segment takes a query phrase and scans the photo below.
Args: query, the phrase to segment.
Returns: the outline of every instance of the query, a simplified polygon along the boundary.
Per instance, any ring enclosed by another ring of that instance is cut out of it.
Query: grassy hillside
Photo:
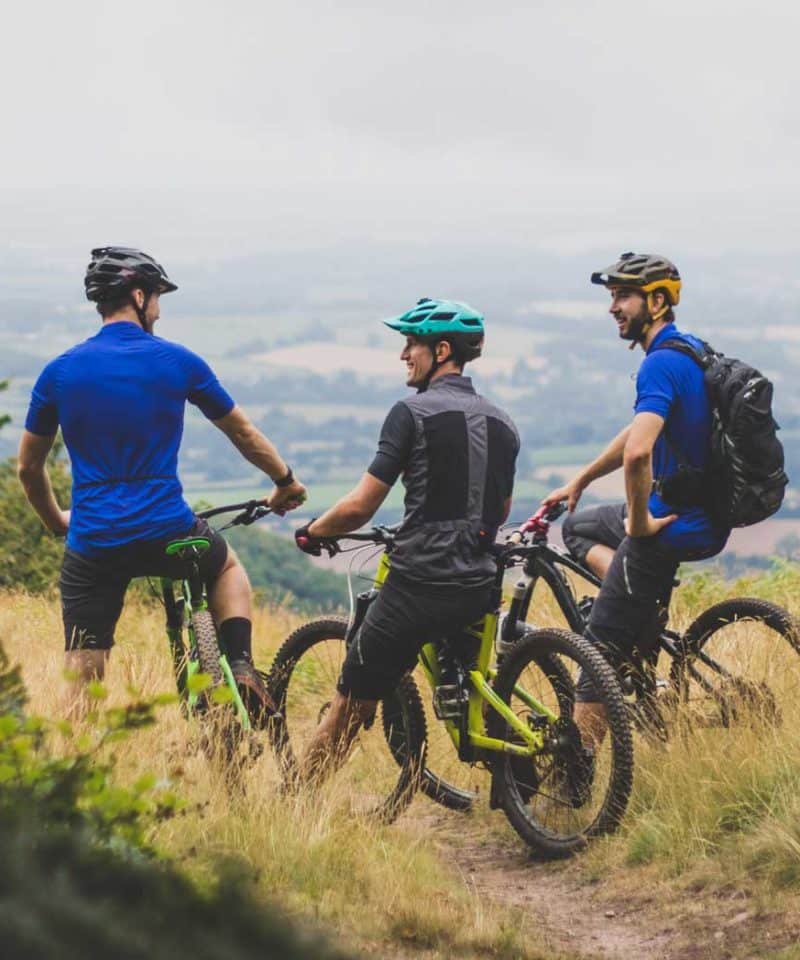
[[[184,798],[183,814],[155,825],[150,840],[202,890],[214,890],[220,862],[235,863],[239,880],[256,902],[273,904],[297,922],[336,931],[335,945],[372,956],[551,958],[559,956],[528,913],[479,897],[464,868],[463,850],[471,843],[471,863],[482,844],[501,842],[504,850],[517,851],[521,847],[500,813],[487,810],[485,774],[470,773],[484,798],[472,816],[444,813],[422,797],[390,828],[368,824],[344,813],[331,789],[311,799],[280,796],[274,761],[267,751],[248,772],[245,799],[231,797],[198,750],[194,734],[175,706],[165,706],[156,724],[116,750],[117,776],[122,784],[136,784],[146,772]],[[581,869],[671,901],[700,895],[748,895],[765,909],[797,909],[800,886],[800,753],[800,658],[786,646],[774,645],[757,629],[741,627],[735,637],[737,662],[750,675],[768,676],[777,700],[777,711],[768,723],[756,719],[724,728],[692,722],[688,711],[674,722],[667,742],[636,738],[636,783],[629,812],[619,833],[596,843],[579,862]],[[59,611],[56,601],[8,593],[0,596],[0,635],[12,659],[20,662],[34,712],[59,715],[62,689]],[[113,656],[106,705],[125,704],[134,690],[149,696],[170,690],[169,664],[157,608],[131,603],[123,615]],[[706,576],[690,579],[676,592],[672,619],[680,628],[713,602],[730,595],[760,595],[800,612],[800,575],[788,566],[756,581],[725,584]],[[279,643],[298,622],[296,614],[276,608],[260,610],[255,627],[257,661],[266,666]],[[534,613],[538,623],[558,620],[554,611],[541,602]],[[439,740],[431,754],[440,761]],[[502,861],[493,866],[502,879]]]
[[[196,730],[183,720],[176,704],[163,707],[156,726],[138,731],[134,738],[103,754],[114,754],[119,782],[133,785],[149,774],[160,787],[170,787],[184,800],[183,814],[154,826],[151,842],[209,895],[217,888],[220,863],[237,875],[239,884],[257,901],[274,906],[301,926],[335,931],[334,946],[375,956],[490,957],[536,960],[554,955],[523,944],[537,942],[530,925],[515,912],[487,906],[465,888],[460,872],[438,859],[425,818],[433,809],[427,800],[414,801],[424,818],[409,815],[394,827],[382,827],[347,815],[326,797],[290,799],[279,795],[275,763],[267,750],[248,773],[245,798],[232,797],[197,746]],[[55,601],[19,594],[0,594],[0,634],[11,658],[21,664],[33,712],[57,716],[63,708],[62,656],[58,605]],[[171,690],[170,667],[158,609],[132,602],[123,614],[111,663],[104,709],[128,703],[133,691],[149,697]],[[261,611],[255,624],[257,662],[267,664],[280,641],[298,623],[296,615],[281,608]]]

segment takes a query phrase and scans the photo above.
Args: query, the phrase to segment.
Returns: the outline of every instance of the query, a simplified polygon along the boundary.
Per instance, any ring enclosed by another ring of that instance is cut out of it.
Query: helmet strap
[[[418,393],[427,391],[434,376],[439,368],[448,362],[454,359],[452,343],[450,343],[451,351],[450,355],[443,361],[438,361],[436,354],[436,345],[446,339],[444,336],[441,340],[437,340],[434,344],[429,346],[432,357],[432,365],[428,372],[417,389]]]
[[[429,347],[432,357],[432,364],[428,372],[423,379],[417,389],[418,393],[426,392],[430,385],[432,379],[440,364],[436,356],[435,346]]]
[[[648,332],[653,324],[665,316],[669,309],[670,305],[666,298],[664,300],[664,305],[656,311],[653,298],[653,291],[646,293],[646,304],[649,317],[641,326],[636,336],[630,343],[629,350],[633,350],[637,344],[642,344],[643,347]]]
[[[140,325],[144,332],[149,333],[153,332],[147,327],[146,320],[146,312],[152,293],[143,290],[144,298],[142,306],[140,308],[133,295],[132,290],[129,296],[129,300],[139,320]]]
[[[659,320],[668,312],[670,305],[666,296],[664,296],[664,304],[657,312],[654,307],[654,299],[653,301],[654,292],[652,291],[647,293],[647,303],[648,311],[650,314],[650,320],[646,327]]]

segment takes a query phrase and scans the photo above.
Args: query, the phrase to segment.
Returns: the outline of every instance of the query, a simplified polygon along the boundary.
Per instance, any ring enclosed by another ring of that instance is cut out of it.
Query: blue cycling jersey
[[[653,449],[653,476],[663,480],[678,471],[679,455],[687,465],[702,468],[706,467],[710,451],[711,411],[702,369],[692,358],[676,350],[655,349],[667,339],[680,339],[700,350],[703,344],[697,338],[679,331],[674,324],[668,324],[652,341],[637,376],[636,413],[647,412],[654,413],[665,419],[665,426]],[[663,517],[676,512],[678,518],[659,532],[658,538],[662,545],[688,558],[713,556],[723,548],[730,530],[715,527],[706,511],[699,507],[675,508],[664,502],[658,493],[653,492],[648,503],[653,517]]]
[[[196,405],[208,419],[217,420],[230,412],[235,404],[205,361],[188,349],[145,332],[134,322],[106,323],[96,335],[49,362],[35,384],[25,426],[29,432],[50,437],[60,424],[72,467],[72,508],[67,544],[73,550],[88,556],[135,541],[179,536],[190,528],[194,519],[177,476],[177,458],[182,435],[186,400]]]

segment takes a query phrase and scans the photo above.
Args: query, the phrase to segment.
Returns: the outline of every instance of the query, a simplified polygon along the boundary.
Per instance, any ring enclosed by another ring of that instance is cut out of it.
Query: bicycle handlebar
[[[395,534],[399,528],[399,524],[391,527],[385,526],[376,526],[365,532],[359,533],[355,532],[321,537],[298,538],[298,545],[303,541],[309,542],[316,541],[321,549],[325,549],[331,558],[342,550],[339,546],[339,540],[345,540],[386,545],[391,545]]]
[[[544,504],[527,520],[516,529],[507,539],[508,544],[519,544],[523,541],[526,534],[531,533],[546,537],[550,524],[566,512],[568,508],[562,501],[551,505]]]
[[[226,524],[226,528],[237,525],[249,525],[272,512],[271,508],[265,505],[262,500],[250,500],[245,502],[218,507],[196,513],[199,518],[208,519],[217,515],[237,511],[243,511]]]

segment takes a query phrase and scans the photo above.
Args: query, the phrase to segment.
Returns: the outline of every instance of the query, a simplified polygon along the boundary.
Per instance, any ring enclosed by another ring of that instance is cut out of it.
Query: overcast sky
[[[800,5],[788,0],[756,3],[733,0],[679,0],[668,3],[562,0],[371,3],[134,0],[128,3],[29,0],[4,12],[0,74],[3,146],[0,155],[0,245],[65,251],[83,264],[88,246],[110,242],[142,245],[167,262],[341,244],[359,249],[370,243],[401,243],[421,250],[463,238],[567,254],[605,249],[611,259],[628,246],[661,250],[671,255],[800,249],[800,126],[797,39],[800,34]]]

